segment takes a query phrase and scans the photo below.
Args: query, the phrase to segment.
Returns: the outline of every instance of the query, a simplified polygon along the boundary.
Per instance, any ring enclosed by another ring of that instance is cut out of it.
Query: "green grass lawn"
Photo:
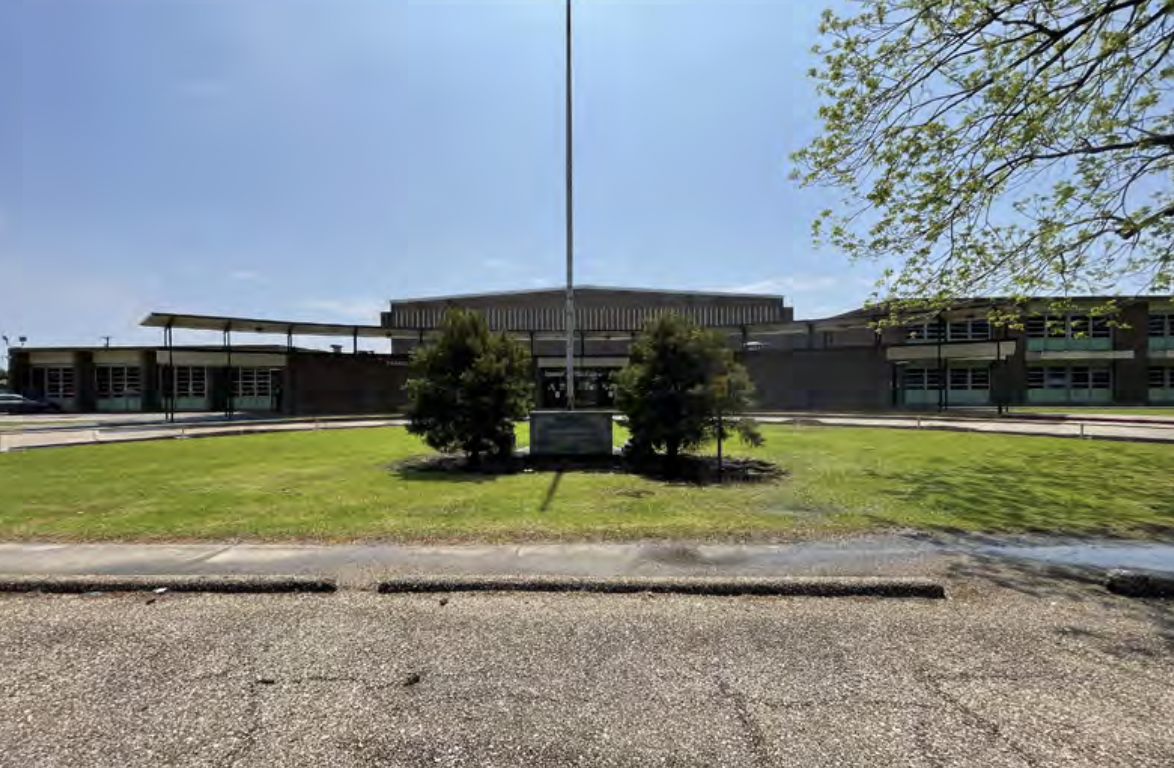
[[[1174,407],[1144,406],[1146,407],[1078,406],[1014,406],[1010,408],[1010,413],[1056,413],[1094,416],[1099,414],[1116,415],[1155,416],[1169,416],[1174,417]]]
[[[784,538],[905,526],[932,530],[1093,532],[1131,534],[1174,531],[1174,446],[942,432],[767,426],[767,447],[751,452],[781,463],[792,475],[775,484],[714,487],[675,485],[625,475],[597,473],[533,473],[472,479],[392,470],[389,463],[427,451],[401,428],[306,432],[49,449],[0,455],[0,539],[109,540],[380,540],[430,541],[681,538],[734,540]]]

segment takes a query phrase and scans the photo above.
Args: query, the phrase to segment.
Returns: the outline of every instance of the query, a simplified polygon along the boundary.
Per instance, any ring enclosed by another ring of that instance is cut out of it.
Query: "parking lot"
[[[1044,579],[1020,566],[970,564],[951,576],[951,600],[469,594],[391,596],[349,589],[333,595],[8,595],[0,597],[0,762],[5,766],[362,766],[474,765],[921,766],[1169,766],[1174,755],[1174,612],[1169,604],[1115,598],[1093,583]]]

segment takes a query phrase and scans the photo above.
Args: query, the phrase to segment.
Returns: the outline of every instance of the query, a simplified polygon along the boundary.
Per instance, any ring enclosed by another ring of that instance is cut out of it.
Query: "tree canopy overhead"
[[[886,267],[878,292],[896,305],[918,296],[942,305],[961,296],[991,294],[1015,297],[1103,292],[1128,280],[1143,292],[1168,293],[1174,286],[1174,35],[1174,0],[854,0],[851,16],[825,10],[820,29],[826,43],[814,48],[822,63],[811,70],[821,98],[822,133],[795,156],[795,175],[806,185],[829,185],[844,192],[841,206],[824,211],[814,224],[816,240],[829,242],[854,258],[876,260]]]

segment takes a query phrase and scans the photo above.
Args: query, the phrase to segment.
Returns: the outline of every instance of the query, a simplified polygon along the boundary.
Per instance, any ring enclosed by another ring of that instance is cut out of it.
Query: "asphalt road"
[[[356,590],[317,596],[212,596],[182,595],[0,596],[0,766],[528,766],[1158,766],[1174,765],[1174,605],[1116,598],[1095,585],[1042,579],[1002,564],[994,572],[953,574],[955,598],[947,601],[857,599],[465,594],[441,596],[381,596]]]

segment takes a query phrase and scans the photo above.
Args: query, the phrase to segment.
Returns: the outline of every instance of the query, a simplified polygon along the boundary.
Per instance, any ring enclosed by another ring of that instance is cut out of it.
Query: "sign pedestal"
[[[530,414],[530,456],[610,456],[613,452],[613,410],[536,410]]]

